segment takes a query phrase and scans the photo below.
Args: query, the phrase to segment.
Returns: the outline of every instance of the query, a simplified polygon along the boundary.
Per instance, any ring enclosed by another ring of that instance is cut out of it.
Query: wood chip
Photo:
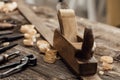
[[[56,50],[52,50],[48,49],[45,54],[44,58],[43,58],[45,62],[50,63],[54,63],[55,62],[57,58],[56,57],[57,51]]]
[[[101,75],[104,75],[104,71],[99,71],[100,76]]]
[[[110,56],[102,56],[100,59],[101,62],[109,63],[113,63],[113,58]]]
[[[30,31],[28,30],[34,29],[35,26],[33,25],[31,25],[27,24],[29,25],[22,25],[20,29],[20,32],[24,33],[28,33]]]
[[[102,69],[105,70],[112,70],[113,68],[113,64],[105,63],[105,61],[102,65]]]
[[[38,42],[37,40],[37,47],[39,48],[40,52],[44,53],[48,50],[46,49],[50,49],[50,45],[47,41],[43,40],[39,40]]]
[[[24,45],[27,46],[33,46],[34,44],[34,42],[30,39],[24,39],[23,42]]]

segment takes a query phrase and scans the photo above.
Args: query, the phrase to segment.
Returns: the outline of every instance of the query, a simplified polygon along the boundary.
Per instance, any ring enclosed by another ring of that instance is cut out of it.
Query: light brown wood
[[[77,43],[73,42],[71,44],[77,49],[81,49],[82,47],[82,42],[75,42]]]
[[[66,37],[65,38],[72,42],[76,42],[77,40],[77,24],[74,11],[71,9],[60,9],[58,12],[58,17],[59,21],[62,34]]]
[[[120,0],[107,0],[107,23],[114,26],[120,26]]]

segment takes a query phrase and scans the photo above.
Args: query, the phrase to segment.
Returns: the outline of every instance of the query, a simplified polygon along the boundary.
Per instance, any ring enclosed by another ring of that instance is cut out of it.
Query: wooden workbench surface
[[[11,49],[4,53],[9,53],[13,52],[17,50],[21,51],[22,54],[27,54],[31,53],[37,56],[38,62],[37,66],[33,67],[30,67],[25,70],[5,78],[0,80],[78,80],[78,78],[69,70],[61,59],[56,61],[56,63],[52,64],[45,63],[43,60],[43,54],[40,54],[39,49],[38,51],[37,47],[27,47],[23,46],[22,41],[23,40],[20,40],[15,42],[19,42],[19,45]],[[108,55],[113,57],[119,54],[120,54],[120,30],[117,28],[107,25],[95,22],[91,22],[85,19],[77,17],[78,25],[78,33],[81,37],[82,35],[84,30],[84,26],[91,26],[93,29],[95,40],[97,47],[94,54],[99,63],[98,70],[99,71],[101,63],[99,62],[100,56],[104,55]],[[56,17],[56,13],[55,11],[48,8],[42,7],[35,8],[31,7],[41,19],[47,27],[49,27],[53,30],[55,30],[55,28],[58,28],[58,21]],[[114,61],[114,69],[109,71],[106,71],[104,75],[98,75],[104,80],[120,80],[120,62]],[[0,19],[7,17],[5,16],[13,18],[22,22],[23,24],[28,23],[19,13],[18,11],[13,11],[15,12],[9,13],[6,15],[1,13],[0,15]],[[20,58],[17,58],[11,61],[11,62],[15,61]],[[16,28],[18,29],[14,32],[17,32],[19,28]]]

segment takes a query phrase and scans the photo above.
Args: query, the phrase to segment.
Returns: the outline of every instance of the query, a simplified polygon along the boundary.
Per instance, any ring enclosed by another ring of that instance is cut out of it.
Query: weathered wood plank
[[[95,22],[91,22],[87,20],[82,18],[78,18],[77,20],[78,22],[78,26],[80,26],[79,29],[79,33],[81,36],[84,30],[84,26],[82,28],[81,25],[91,26],[92,26],[94,31],[95,39],[97,46],[97,48],[95,52],[96,57],[99,61],[100,56],[105,55],[116,56],[114,55],[120,54],[119,49],[120,51],[120,38],[119,40],[120,35],[118,34],[120,34],[120,30],[117,28],[112,27],[108,25],[103,24]],[[105,74],[100,77],[104,80],[119,80],[120,76],[117,74],[120,74],[120,68],[119,70],[120,63],[115,61],[114,63],[115,67],[115,68],[112,73],[110,72],[105,72]],[[51,21],[51,19],[46,18],[44,18],[44,23],[47,23],[51,25],[47,25],[52,28],[54,28],[50,26],[54,25],[54,27],[58,26],[58,23],[56,19],[53,19],[52,20],[54,20],[54,22],[49,22],[50,19]],[[64,64],[59,60],[55,63],[55,66],[57,66],[56,65],[60,67],[59,68],[58,67],[53,67],[56,68],[61,70],[61,67],[64,67]],[[38,73],[34,72],[34,70],[30,71],[29,70],[29,69],[27,69],[28,71],[27,72],[30,73],[28,72],[38,75]],[[11,80],[9,79],[14,80],[18,80],[15,78],[9,78],[9,77],[6,79],[5,77],[5,80]],[[67,70],[69,75],[69,72],[67,68],[66,67],[63,71],[67,72]],[[45,71],[42,72],[40,73],[39,71],[39,76],[40,75],[45,76],[41,74]],[[47,67],[47,68],[52,66],[54,65],[48,64],[46,65],[52,65]],[[52,74],[51,72],[50,74],[48,73],[47,75],[51,76]],[[17,76],[16,74],[16,77],[19,76],[19,72]],[[72,77],[75,79],[76,80],[76,77]],[[25,74],[27,74],[26,71],[25,70]],[[37,69],[40,69],[38,66]],[[43,79],[46,79],[44,76]],[[40,60],[42,61],[42,57]],[[53,72],[54,70],[52,67]],[[45,67],[44,71],[46,69]],[[41,76],[40,77],[41,80]],[[66,79],[65,77],[64,79]],[[73,80],[72,78],[71,80]]]
[[[44,36],[45,39],[52,45],[53,45],[53,41],[54,33],[51,29],[50,31],[50,28],[46,27],[44,23],[43,25],[43,21],[31,10],[29,8],[25,3],[24,0],[18,0],[18,6],[19,10],[24,17],[29,21],[30,21],[31,24],[35,25],[36,29],[40,32],[42,36]],[[27,13],[27,14],[26,15],[26,13]]]

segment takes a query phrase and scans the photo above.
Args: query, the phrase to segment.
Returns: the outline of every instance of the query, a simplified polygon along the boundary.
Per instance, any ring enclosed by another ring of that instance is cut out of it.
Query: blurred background
[[[64,0],[67,4],[69,7],[70,8],[75,10],[77,16],[89,19],[91,21],[100,22],[112,25],[118,27],[120,27],[120,8],[119,10],[120,4],[120,0]],[[56,5],[58,4],[58,0],[26,0],[27,3],[33,5],[42,6],[46,6],[50,7],[55,10],[56,10]]]

